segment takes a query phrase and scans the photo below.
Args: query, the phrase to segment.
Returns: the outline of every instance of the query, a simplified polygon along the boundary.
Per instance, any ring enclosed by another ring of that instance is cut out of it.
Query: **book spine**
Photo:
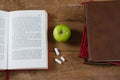
[[[6,80],[9,80],[9,74],[10,74],[8,69],[7,71],[6,69]]]

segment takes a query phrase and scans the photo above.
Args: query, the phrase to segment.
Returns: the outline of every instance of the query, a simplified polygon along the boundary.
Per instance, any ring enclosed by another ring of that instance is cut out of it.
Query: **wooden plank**
[[[82,7],[80,3],[79,6],[73,6],[75,5],[72,6],[64,4],[66,5],[64,5],[62,1],[56,0],[51,0],[53,1],[49,0],[47,1],[43,0],[45,1],[42,0],[38,1],[40,0],[36,0],[32,1],[29,1],[28,6],[29,9],[43,9],[47,11],[49,13],[50,17],[50,21],[84,21],[84,13],[83,8],[84,10],[83,5]],[[77,5],[77,2],[76,3]]]
[[[18,7],[14,5],[8,5],[10,6],[4,5],[0,5],[0,10],[9,11],[13,11],[18,10]]]
[[[34,10],[39,9],[37,10],[43,9],[47,11],[49,13],[50,17],[50,21],[82,21],[83,23],[84,19],[84,7],[79,4],[79,5],[77,4],[77,0],[75,1],[74,1],[73,5],[69,5],[73,3],[65,4],[62,3],[64,2],[57,0],[51,0],[53,1],[49,0],[48,1],[42,0],[11,0],[7,1],[9,0],[5,1],[7,0],[4,1],[2,0],[1,3],[0,7],[1,6],[5,8],[0,8],[0,9],[10,11],[15,10],[19,10],[34,9],[32,10],[36,9]],[[78,2],[78,4],[79,3],[81,2]],[[78,0],[79,1],[81,1],[79,0]]]
[[[0,80],[5,80],[6,76],[6,72],[2,71],[0,71]]]
[[[58,8],[58,6],[28,6],[24,8],[26,9],[30,9],[34,10],[35,9],[40,9],[38,10],[42,9],[46,10],[48,12],[50,19],[50,21],[72,21],[70,22],[74,21],[72,22],[77,21],[81,21],[82,23],[85,19],[84,14],[83,7],[76,7],[66,6],[62,6]]]

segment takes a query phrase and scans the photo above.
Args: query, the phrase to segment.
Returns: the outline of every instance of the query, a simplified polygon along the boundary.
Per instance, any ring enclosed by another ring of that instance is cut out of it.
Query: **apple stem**
[[[60,35],[63,34],[63,31],[60,31],[59,33]]]

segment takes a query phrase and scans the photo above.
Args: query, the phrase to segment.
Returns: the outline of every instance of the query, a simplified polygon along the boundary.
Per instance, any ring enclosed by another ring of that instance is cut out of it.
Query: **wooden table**
[[[49,35],[48,40],[49,38],[50,50],[50,69],[48,70],[24,71],[11,71],[10,74],[10,80],[120,80],[120,68],[119,66],[97,65],[91,65],[83,64],[83,60],[78,57],[78,54],[80,50],[81,35],[83,30],[83,24],[85,17],[84,12],[84,8],[80,3],[86,0],[0,0],[0,9],[10,11],[16,10],[33,9],[44,9],[49,13],[50,17],[49,24],[50,24]],[[69,41],[65,43],[59,43],[54,40],[52,35],[52,31],[55,26],[55,25],[63,23],[67,25],[71,28],[72,32],[72,35]],[[58,57],[59,59],[59,56],[56,56],[53,50],[54,47],[56,47],[60,50],[61,54],[62,55],[68,60],[61,65],[60,65],[54,62],[54,58]],[[5,80],[5,74],[4,72],[0,72],[0,80]]]

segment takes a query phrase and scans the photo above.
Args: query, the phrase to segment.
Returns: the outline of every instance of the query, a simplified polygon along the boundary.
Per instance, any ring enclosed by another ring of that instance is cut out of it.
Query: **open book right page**
[[[8,68],[11,69],[34,69],[38,68],[43,69],[47,69],[48,67],[48,53],[47,36],[47,13],[43,10],[29,10],[24,11],[16,11],[10,12],[9,19],[9,61]]]

